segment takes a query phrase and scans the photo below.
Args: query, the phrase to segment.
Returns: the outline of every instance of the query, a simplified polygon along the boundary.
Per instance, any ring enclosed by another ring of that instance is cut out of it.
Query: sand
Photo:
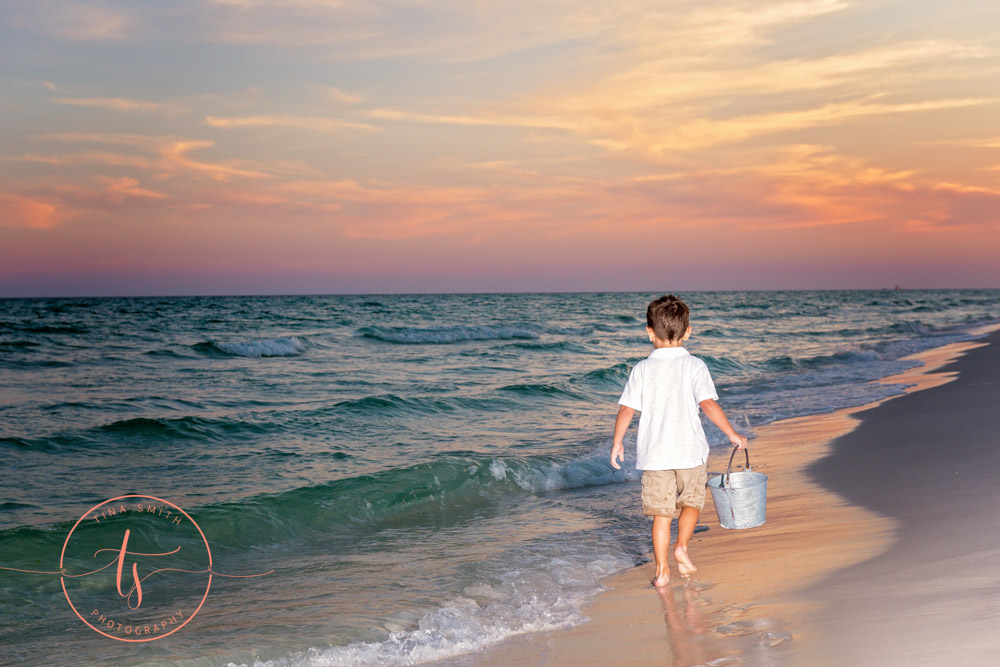
[[[742,531],[721,529],[710,498],[700,521],[710,529],[693,537],[690,552],[700,570],[687,581],[674,572],[669,592],[650,587],[651,562],[607,579],[607,590],[585,611],[590,621],[567,630],[519,636],[471,658],[466,664],[622,664],[639,665],[764,664],[941,665],[956,659],[962,664],[995,664],[1000,644],[994,633],[1000,613],[1000,490],[1000,333],[991,333],[984,342],[954,344],[916,355],[925,365],[884,381],[911,385],[903,396],[834,413],[782,421],[758,429],[749,449],[753,468],[769,476],[766,525]],[[726,451],[710,458],[709,469],[721,473],[729,459]]]
[[[814,628],[817,641],[803,648],[803,654],[815,664],[917,665],[996,665],[1000,660],[1000,504],[1000,332],[989,336],[990,346],[972,352],[952,366],[960,375],[956,382],[905,397],[862,415],[858,429],[837,444],[835,455],[818,462],[811,471],[821,483],[838,489],[849,502],[894,519],[899,526],[890,550],[853,568],[839,571],[805,593],[827,603]],[[875,442],[883,445],[866,451],[866,445]]]

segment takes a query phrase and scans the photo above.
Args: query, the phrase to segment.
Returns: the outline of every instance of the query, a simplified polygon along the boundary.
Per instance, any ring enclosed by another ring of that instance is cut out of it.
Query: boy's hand
[[[747,447],[748,441],[747,437],[735,432],[729,437],[731,443],[739,450],[743,450]]]
[[[613,445],[611,452],[611,465],[616,469],[622,468],[616,460],[624,462],[624,448],[623,444],[619,443]]]
[[[624,462],[624,450],[623,439],[633,416],[636,410],[624,405],[620,405],[615,424],[613,443],[613,447],[611,453],[611,464],[616,470],[621,468],[617,461]]]

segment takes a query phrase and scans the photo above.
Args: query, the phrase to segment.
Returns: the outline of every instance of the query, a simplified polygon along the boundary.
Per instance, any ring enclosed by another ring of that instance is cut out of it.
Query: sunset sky
[[[999,287],[1000,277],[1000,2],[907,0],[612,2],[601,0],[466,0],[450,1],[226,0],[130,1],[4,0],[0,13],[0,296],[802,288]]]

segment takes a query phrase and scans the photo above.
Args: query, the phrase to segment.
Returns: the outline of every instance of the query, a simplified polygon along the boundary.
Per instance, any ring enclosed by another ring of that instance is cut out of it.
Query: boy
[[[620,469],[619,461],[624,462],[623,438],[635,411],[641,412],[638,430],[636,468],[642,470],[642,513],[653,517],[652,538],[656,569],[651,584],[657,588],[669,584],[668,555],[671,519],[679,508],[677,543],[674,552],[680,574],[685,577],[697,570],[686,552],[706,496],[708,444],[698,413],[699,406],[713,423],[720,428],[738,449],[746,448],[747,438],[734,430],[717,402],[718,397],[707,366],[702,360],[689,354],[682,345],[691,335],[688,306],[674,295],[668,295],[651,302],[647,309],[647,333],[655,348],[647,358],[638,362],[632,370],[619,402],[620,406],[615,425],[611,462],[613,468]]]

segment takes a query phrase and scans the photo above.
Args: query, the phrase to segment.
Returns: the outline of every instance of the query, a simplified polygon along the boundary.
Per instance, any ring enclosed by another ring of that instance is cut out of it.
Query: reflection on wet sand
[[[685,583],[677,587],[671,586],[656,588],[663,610],[673,665],[677,667],[704,664],[707,658],[699,636],[705,634],[708,629],[707,624],[699,609],[701,601],[696,585]]]

